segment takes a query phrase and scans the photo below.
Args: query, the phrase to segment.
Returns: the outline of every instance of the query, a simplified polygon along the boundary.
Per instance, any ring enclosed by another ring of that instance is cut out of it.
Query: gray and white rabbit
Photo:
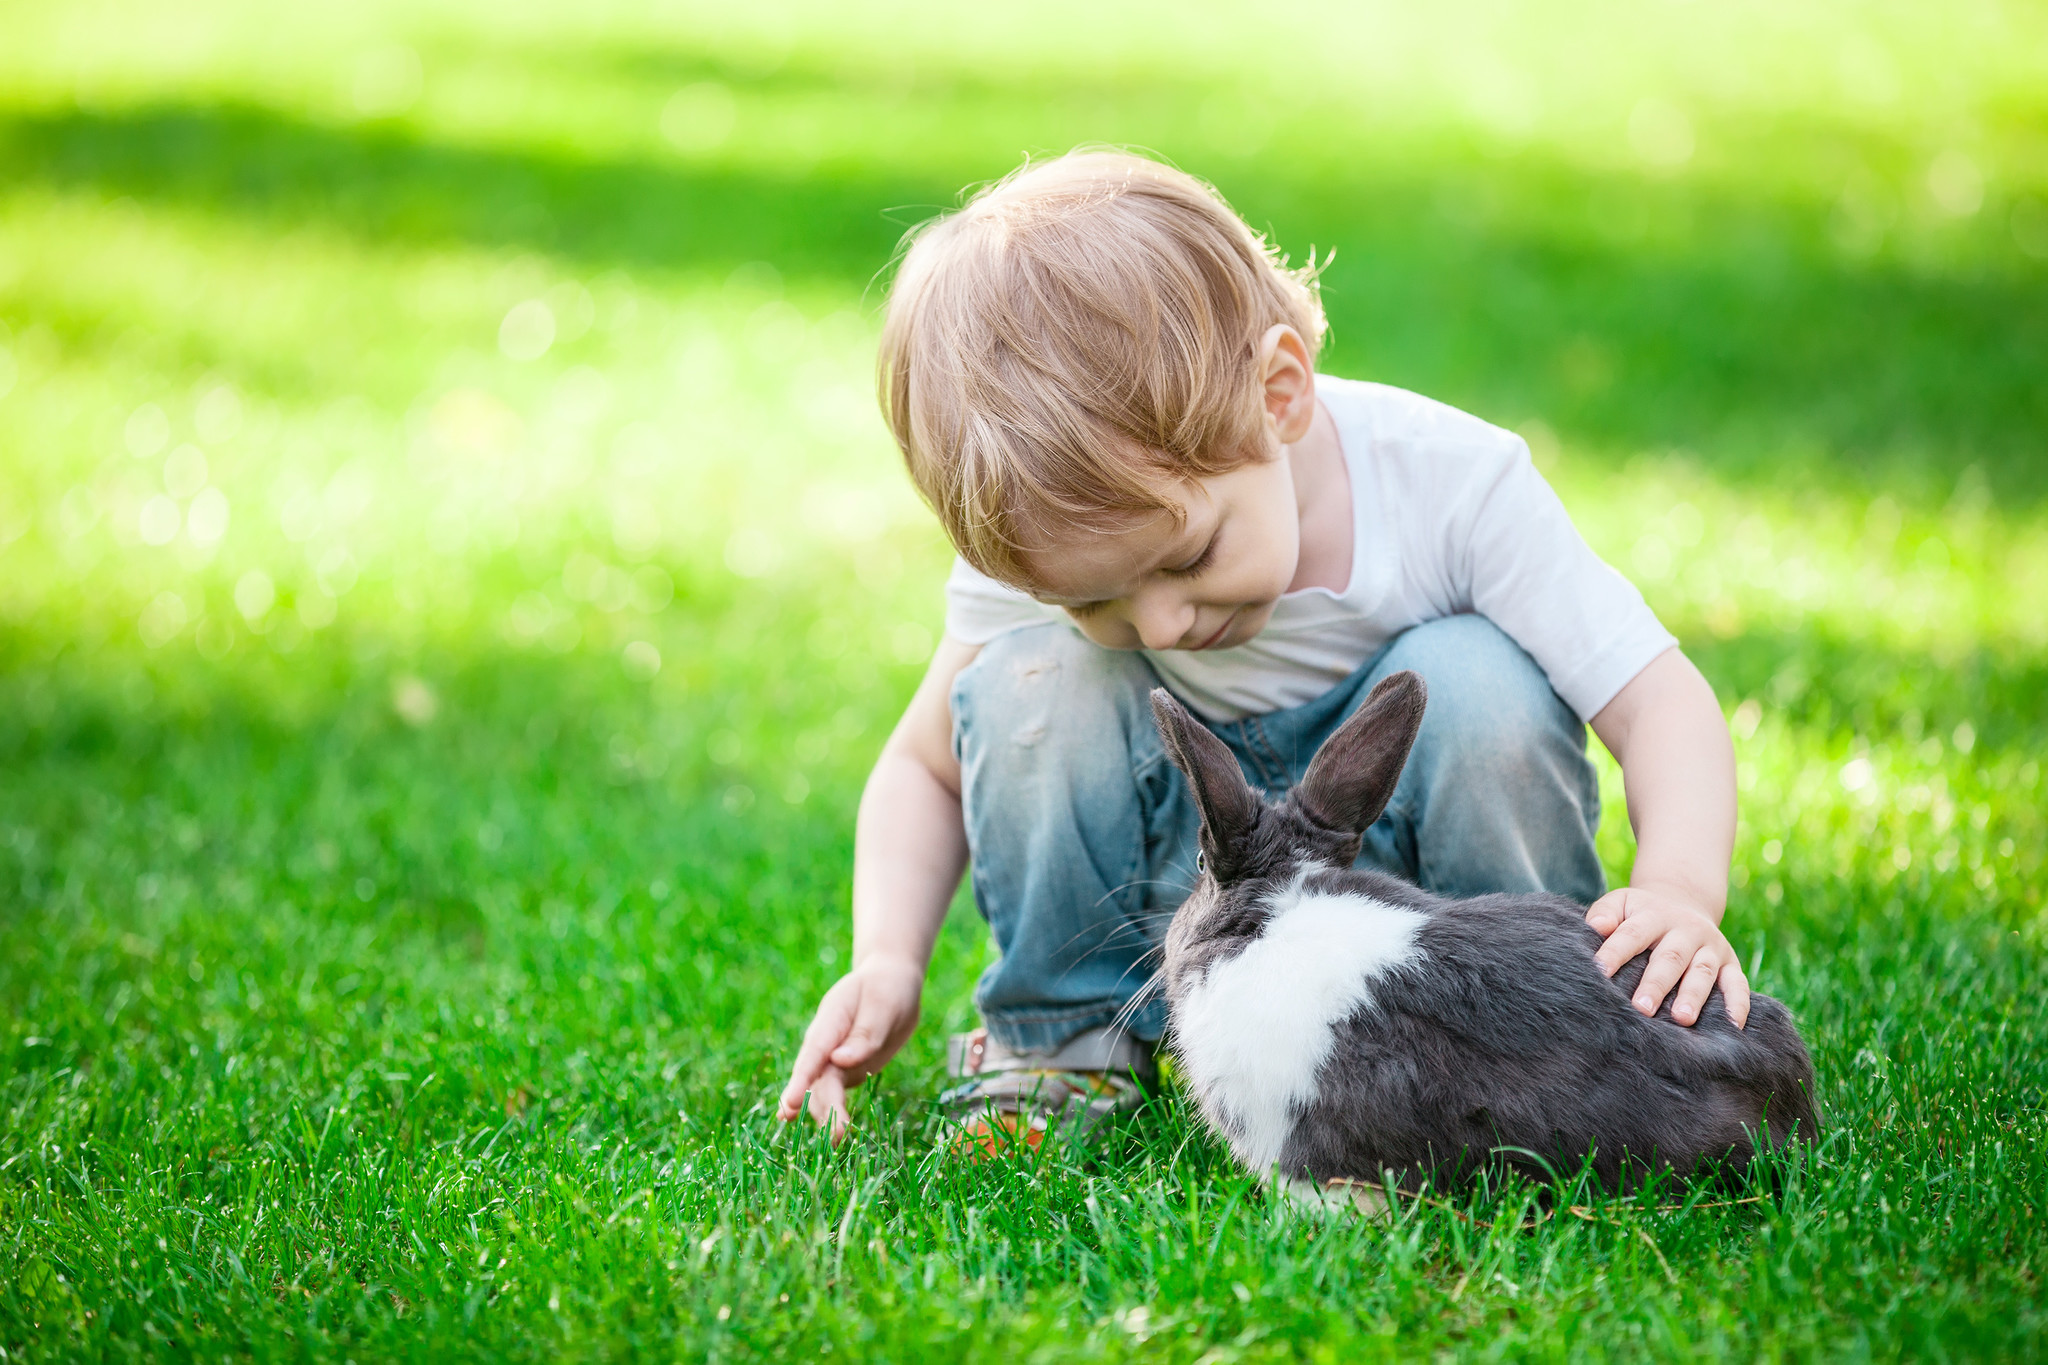
[[[1745,1028],[1735,1027],[1717,987],[1694,1026],[1640,1014],[1630,1002],[1647,953],[1608,979],[1593,960],[1602,940],[1573,901],[1545,893],[1443,898],[1379,871],[1353,868],[1363,834],[1389,801],[1421,723],[1426,692],[1417,674],[1389,676],[1317,753],[1300,785],[1275,804],[1249,788],[1232,753],[1162,688],[1150,694],[1159,730],[1200,806],[1204,873],[1167,930],[1163,968],[1172,1050],[1202,1112],[1247,1169],[1291,1182],[1349,1180],[1454,1183],[1489,1165],[1570,1175],[1590,1153],[1596,1177],[1609,1188],[1626,1188],[1655,1168],[1689,1174],[1704,1161],[1739,1166],[1762,1144],[1816,1137],[1812,1063],[1788,1012],[1777,1000],[1754,994]]]

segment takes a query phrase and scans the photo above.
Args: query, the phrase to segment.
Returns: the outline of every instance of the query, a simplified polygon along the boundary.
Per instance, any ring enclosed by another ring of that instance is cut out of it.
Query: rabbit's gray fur
[[[1788,1011],[1775,999],[1753,994],[1746,1028],[1735,1028],[1717,986],[1695,1026],[1677,1025],[1667,1003],[1650,1019],[1630,1004],[1648,958],[1640,955],[1610,980],[1593,960],[1602,940],[1573,901],[1544,893],[1441,898],[1387,874],[1353,867],[1363,833],[1386,805],[1419,725],[1425,698],[1421,678],[1405,672],[1386,679],[1319,752],[1300,786],[1276,804],[1251,791],[1229,750],[1162,689],[1151,694],[1160,731],[1201,807],[1205,873],[1168,928],[1163,969],[1173,1047],[1205,1115],[1247,1164],[1276,1166],[1284,1178],[1455,1182],[1490,1164],[1566,1175],[1588,1156],[1601,1182],[1618,1189],[1663,1166],[1688,1175],[1704,1162],[1741,1165],[1761,1143],[1815,1138],[1812,1065]],[[1282,917],[1308,910],[1314,917],[1277,929]]]

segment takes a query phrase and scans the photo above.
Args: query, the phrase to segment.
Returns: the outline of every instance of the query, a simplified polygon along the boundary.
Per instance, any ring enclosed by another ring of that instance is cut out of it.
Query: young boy
[[[1413,393],[1315,374],[1324,323],[1311,275],[1285,263],[1200,181],[1133,155],[1089,151],[1021,170],[916,237],[891,291],[879,362],[885,415],[917,482],[960,554],[947,586],[946,637],[871,774],[858,812],[852,969],[826,993],[804,1038],[778,1112],[845,1127],[847,1091],[885,1065],[914,1029],[931,947],[964,866],[1001,952],[975,993],[985,1029],[956,1042],[950,1104],[969,1138],[987,1144],[998,1126],[1029,1142],[1062,1115],[1086,1121],[1137,1099],[1165,1018],[1157,1000],[1125,1010],[1149,977],[1149,953],[1195,878],[1197,816],[1155,733],[1145,697],[1162,683],[1200,714],[1236,753],[1250,782],[1277,796],[1296,783],[1319,745],[1383,675],[1414,668],[1430,691],[1424,726],[1388,811],[1369,832],[1361,858],[1445,894],[1546,890],[1587,902],[1607,973],[1652,948],[1634,1004],[1691,1025],[1717,981],[1738,1023],[1747,1015],[1747,983],[1720,922],[1736,817],[1733,752],[1714,693],[1628,582],[1589,551],[1517,436]],[[1586,721],[1619,760],[1639,849],[1629,886],[1607,893],[1594,846],[1598,784],[1584,752]]]

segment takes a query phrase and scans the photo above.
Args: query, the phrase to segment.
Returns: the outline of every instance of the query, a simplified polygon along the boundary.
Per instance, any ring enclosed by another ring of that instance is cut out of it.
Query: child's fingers
[[[812,1118],[821,1125],[828,1126],[835,1142],[842,1140],[850,1121],[846,1088],[840,1072],[835,1068],[827,1067],[809,1091],[808,1106]]]
[[[850,1071],[869,1060],[887,1041],[894,1022],[893,1012],[886,1003],[877,998],[879,992],[869,992],[863,995],[857,1014],[839,1044],[831,1051],[829,1059],[833,1065]]]
[[[1632,1003],[1637,1010],[1648,1017],[1654,1015],[1666,997],[1677,984],[1699,950],[1700,944],[1696,939],[1680,930],[1674,930],[1666,934],[1651,954],[1650,961],[1634,993]]]
[[[1745,1028],[1750,1006],[1750,987],[1739,960],[1731,958],[1719,972],[1719,981],[1724,997],[1724,1002],[1729,1015],[1738,1028]]]
[[[1585,917],[1588,924],[1603,935],[1609,935],[1625,921],[1627,902],[1630,888],[1622,887],[1609,892],[1598,899],[1590,906]]]
[[[794,1118],[803,1105],[803,1098],[829,1064],[829,1055],[846,1035],[854,1010],[847,997],[844,980],[827,992],[806,1032],[777,1110],[785,1120]]]
[[[779,1109],[786,1118],[793,1118],[801,1106],[804,1094],[809,1091],[828,1064],[827,1053],[830,1044],[807,1035],[792,1068],[791,1076],[781,1097]]]
[[[1596,953],[1596,962],[1604,973],[1610,977],[1640,953],[1657,942],[1663,931],[1663,926],[1653,915],[1640,915],[1625,920],[1609,934],[1606,941]]]
[[[806,1096],[816,1079],[815,1072],[794,1071],[778,1100],[777,1117],[784,1122],[792,1121],[803,1109]]]
[[[1672,1002],[1672,1016],[1676,1022],[1689,1027],[1697,1022],[1701,1012],[1724,965],[1722,957],[1710,946],[1699,949],[1679,983],[1677,993]]]

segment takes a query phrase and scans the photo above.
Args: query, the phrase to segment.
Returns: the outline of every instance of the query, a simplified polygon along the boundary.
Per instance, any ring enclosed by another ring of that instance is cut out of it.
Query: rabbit
[[[1630,1001],[1647,953],[1608,979],[1593,959],[1602,940],[1574,901],[1543,893],[1448,898],[1352,863],[1394,789],[1422,721],[1427,689],[1416,673],[1390,675],[1317,752],[1301,784],[1276,804],[1250,788],[1230,751],[1163,688],[1150,693],[1158,729],[1200,808],[1200,879],[1166,930],[1160,976],[1168,1002],[1170,1048],[1202,1114],[1246,1169],[1306,1193],[1339,1181],[1454,1186],[1485,1170],[1511,1166],[1538,1178],[1571,1174],[1589,1154],[1595,1178],[1607,1189],[1631,1189],[1653,1170],[1739,1169],[1761,1144],[1816,1138],[1812,1062],[1785,1006],[1753,994],[1746,1028],[1733,1024],[1717,987],[1694,1027],[1640,1014]]]

